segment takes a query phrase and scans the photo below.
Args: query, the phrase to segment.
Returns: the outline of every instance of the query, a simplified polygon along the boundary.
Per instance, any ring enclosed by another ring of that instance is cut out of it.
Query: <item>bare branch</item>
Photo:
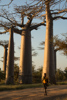
[[[67,17],[57,16],[58,17],[53,17],[53,20],[60,18],[63,19],[67,19]]]
[[[4,47],[4,48],[8,47],[8,41],[4,40],[5,41],[0,41],[0,45]]]
[[[41,45],[37,48],[40,50],[44,50],[44,48],[45,42],[43,41],[38,45]],[[41,47],[42,46],[44,47]]]
[[[41,45],[45,45],[45,42],[43,41],[39,44]]]
[[[36,25],[30,27],[30,30],[34,30],[33,29],[37,30],[38,27],[42,25],[46,26],[46,23],[45,25],[43,21],[42,23],[40,23]]]
[[[38,47],[39,50],[44,50],[44,47]]]
[[[0,60],[2,63],[3,61],[4,60]]]
[[[37,56],[39,54],[37,52],[33,52],[32,56]]]
[[[62,50],[61,49],[60,47],[56,48],[53,50],[57,52],[58,50]]]
[[[0,34],[4,34],[8,32],[8,30],[7,30],[3,32],[0,32]]]
[[[2,5],[0,5],[0,6],[4,7],[2,6],[9,6],[12,2],[14,0],[11,0],[8,4]]]
[[[28,20],[26,24],[26,27],[30,27],[32,20],[32,15],[30,15],[26,18],[28,18]]]
[[[13,31],[16,33],[21,35],[22,32],[23,31],[16,28],[13,28]]]
[[[16,61],[20,59],[20,57],[14,57],[15,62]]]
[[[62,13],[67,12],[67,9],[66,9],[56,12],[50,14],[58,14]]]
[[[1,23],[0,22],[0,27],[4,27],[7,31],[9,29],[5,24]]]

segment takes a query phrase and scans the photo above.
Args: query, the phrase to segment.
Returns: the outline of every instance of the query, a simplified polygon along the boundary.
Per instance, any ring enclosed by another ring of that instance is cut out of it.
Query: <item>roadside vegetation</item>
[[[42,71],[42,67],[43,66],[39,67],[36,71],[34,65],[32,68],[32,84],[19,84],[19,68],[15,63],[14,70],[14,78],[15,84],[13,85],[5,85],[5,73],[4,72],[0,70],[0,91],[8,90],[12,90],[21,89],[30,88],[43,87],[42,80],[41,79]],[[57,81],[56,85],[67,85],[67,66],[64,70],[63,72],[61,69],[57,69],[56,72],[56,83]],[[49,82],[49,87],[51,85]]]

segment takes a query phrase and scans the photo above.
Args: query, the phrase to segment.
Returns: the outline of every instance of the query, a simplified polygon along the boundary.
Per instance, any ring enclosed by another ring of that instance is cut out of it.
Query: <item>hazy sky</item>
[[[45,39],[46,27],[42,26],[40,27],[38,28],[40,29],[31,31],[31,34],[33,38],[31,38],[32,44],[32,46],[38,54],[36,57],[32,57],[33,62],[34,61],[33,65],[34,64],[36,69],[42,66],[43,66],[44,58],[44,50],[40,50],[38,49],[40,42],[45,41]],[[61,39],[62,38],[61,35],[61,33],[67,33],[67,20],[64,20],[60,19],[55,21],[54,20],[53,27],[53,31],[54,35],[58,35]],[[58,51],[57,54],[57,68],[61,68],[63,71],[66,66],[67,68],[67,57],[62,54],[63,53]],[[15,53],[16,51],[15,56],[20,57],[20,49],[19,51],[18,46],[20,46],[21,40],[21,36],[17,34],[14,34],[15,49]],[[13,7],[12,5],[17,3],[18,5],[23,4],[24,4],[24,2],[25,0],[14,0],[12,4],[11,5],[11,11]],[[2,35],[0,35],[0,40],[9,40],[9,33]],[[2,57],[3,57],[4,49],[1,45],[0,47],[0,60],[2,60],[1,56]],[[3,66],[3,64],[1,61],[0,63],[0,67],[2,70]],[[2,4],[3,3],[4,5],[5,1],[5,0],[3,0]],[[19,61],[15,62],[19,65]],[[35,19],[34,21],[37,21],[35,20],[39,21],[40,20]],[[10,0],[6,0],[6,3],[9,1]],[[26,0],[27,1],[29,0]]]

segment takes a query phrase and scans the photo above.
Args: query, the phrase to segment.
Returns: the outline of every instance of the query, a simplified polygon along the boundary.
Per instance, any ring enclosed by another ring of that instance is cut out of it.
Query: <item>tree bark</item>
[[[27,28],[23,28],[24,31],[22,32],[21,41],[21,45],[20,58],[20,63],[19,76],[19,82],[25,84],[31,84],[32,82],[32,62],[31,49],[31,34],[29,28],[25,29]]]
[[[7,47],[4,47],[4,56],[3,67],[3,71],[6,72],[6,68],[7,56]]]
[[[13,34],[13,28],[9,29],[10,36],[8,48],[8,52],[7,61],[6,74],[6,84],[14,84],[14,47]]]
[[[57,70],[56,65],[56,52],[58,51],[54,50],[54,58],[55,62],[54,60],[55,64],[55,74],[56,72],[56,68]]]
[[[46,73],[50,83],[55,83],[55,73],[54,60],[54,51],[52,38],[53,36],[53,22],[50,11],[49,10],[49,4],[47,4],[46,7],[46,32],[45,45],[44,58],[44,65],[43,66],[42,79],[45,72]]]

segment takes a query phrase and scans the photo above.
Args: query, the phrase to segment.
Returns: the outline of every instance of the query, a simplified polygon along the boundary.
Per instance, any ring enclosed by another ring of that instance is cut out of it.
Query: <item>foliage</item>
[[[33,82],[34,83],[41,83],[41,79],[42,71],[42,66],[36,70],[35,69],[33,65],[32,70],[33,68],[32,72],[33,80],[32,78]]]
[[[40,67],[36,70],[35,71],[35,66],[33,64],[32,69],[32,81],[33,85],[35,83],[42,83],[41,79],[42,73],[42,69],[43,67],[42,66]],[[64,84],[63,80],[64,81],[67,81],[67,66],[64,70],[63,72],[61,69],[57,69],[56,74],[56,81],[59,82],[63,82],[61,83],[56,83],[59,84]],[[16,63],[14,66],[14,78],[15,84],[18,84],[18,80],[19,72],[19,67]],[[0,82],[2,83],[4,83],[5,79],[5,73],[4,72],[0,70]],[[67,83],[67,82],[65,83],[66,85]],[[4,82],[2,82],[2,81],[3,81]]]
[[[0,83],[2,79],[3,81],[5,78],[5,73],[4,72],[0,70]]]
[[[33,88],[42,87],[43,86],[42,83],[37,83],[39,84],[26,84],[14,85],[0,85],[0,91],[9,90],[16,90],[20,89]]]
[[[16,63],[14,66],[14,81],[17,82],[18,81],[19,69],[18,65]],[[0,82],[3,81],[5,81],[5,73],[4,72],[0,70]]]
[[[19,71],[19,66],[16,64],[14,64],[14,80],[17,81],[18,81]]]
[[[60,50],[62,50],[64,55],[67,55],[67,33],[63,34],[62,33],[62,38],[58,38],[59,36],[58,35],[54,37],[54,46]]]
[[[57,85],[67,85],[67,81],[60,81],[62,82],[57,82]]]
[[[64,81],[64,80],[67,80],[66,73],[65,70],[63,71],[61,69],[57,69],[57,71],[56,71],[56,81]],[[65,68],[66,69],[66,68]]]
[[[66,81],[67,79],[67,66],[64,71],[65,73]]]

